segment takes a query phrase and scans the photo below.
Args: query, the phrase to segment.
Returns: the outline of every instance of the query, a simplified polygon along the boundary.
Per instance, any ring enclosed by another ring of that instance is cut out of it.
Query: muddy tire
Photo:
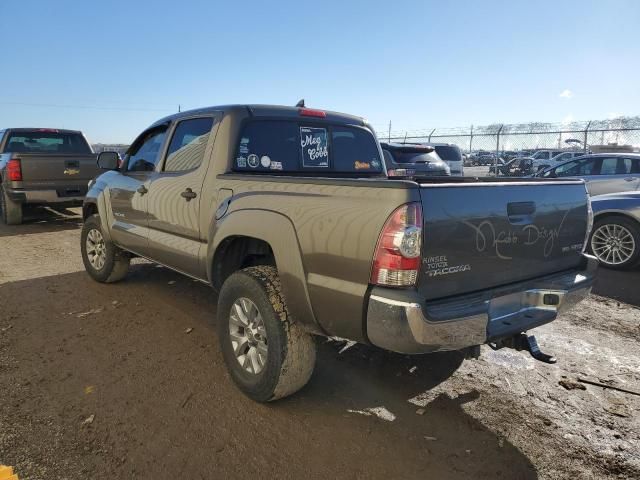
[[[113,283],[121,280],[127,275],[131,256],[126,252],[117,247],[104,236],[99,215],[92,215],[85,220],[81,234],[81,249],[82,259],[86,270],[91,277],[95,280],[102,283]]]
[[[295,393],[306,384],[312,375],[316,359],[316,349],[313,337],[292,320],[283,297],[280,281],[276,269],[270,266],[253,266],[234,273],[224,283],[220,292],[217,311],[217,330],[223,357],[233,381],[248,397],[259,402],[273,401]]]
[[[598,258],[600,265],[606,268],[622,270],[630,269],[638,264],[640,260],[640,224],[622,216],[611,215],[597,220],[594,225],[589,241],[589,251]]]
[[[23,217],[21,204],[11,199],[5,191],[4,187],[0,185],[0,217],[5,225],[18,225],[22,223]]]

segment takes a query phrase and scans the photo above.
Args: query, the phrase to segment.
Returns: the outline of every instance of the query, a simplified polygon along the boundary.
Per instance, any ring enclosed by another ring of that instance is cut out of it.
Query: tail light
[[[299,115],[304,116],[312,117],[325,118],[326,116],[326,112],[321,110],[317,110],[308,108],[299,108]]]
[[[21,163],[19,159],[12,159],[8,161],[6,168],[9,181],[22,181]]]
[[[393,212],[386,222],[378,240],[373,262],[371,276],[371,284],[398,287],[412,286],[416,283],[421,260],[422,222],[421,203],[410,203],[400,207]]]

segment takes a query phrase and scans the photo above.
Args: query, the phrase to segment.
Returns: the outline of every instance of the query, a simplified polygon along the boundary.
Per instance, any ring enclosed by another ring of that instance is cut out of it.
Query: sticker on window
[[[305,127],[300,127],[301,147],[302,151],[303,167],[329,167],[328,146],[328,139],[327,130],[323,128]]]
[[[252,168],[257,168],[259,164],[259,159],[257,155],[255,154],[250,154],[247,158],[248,165]]]

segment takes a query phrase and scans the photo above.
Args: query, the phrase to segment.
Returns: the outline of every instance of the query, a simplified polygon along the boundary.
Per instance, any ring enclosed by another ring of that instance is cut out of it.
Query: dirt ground
[[[542,347],[558,357],[557,365],[543,365],[523,353],[483,348],[480,360],[464,360],[456,353],[409,357],[359,345],[344,350],[343,342],[319,340],[319,362],[310,384],[295,396],[270,405],[257,405],[240,394],[225,371],[214,330],[216,297],[207,286],[145,262],[135,263],[127,280],[113,285],[96,284],[84,273],[79,253],[79,218],[39,212],[20,227],[0,227],[0,464],[13,465],[22,479],[186,478],[190,479],[243,478],[462,478],[548,479],[565,478],[640,478],[640,396],[578,382],[579,377],[640,392],[640,271],[620,273],[602,270],[595,294],[569,314],[535,331]]]

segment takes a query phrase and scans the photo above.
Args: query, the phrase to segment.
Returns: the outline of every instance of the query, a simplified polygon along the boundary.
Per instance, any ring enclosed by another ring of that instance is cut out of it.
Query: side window
[[[593,175],[595,168],[595,159],[589,159],[591,160],[572,161],[562,165],[558,166],[555,170],[556,176],[561,177],[575,176],[588,175]]]
[[[631,172],[633,174],[639,174],[640,172],[640,159],[635,158],[633,159],[627,159],[632,163]]]
[[[170,143],[164,167],[164,172],[176,172],[192,170],[198,168],[203,160],[205,150],[213,124],[213,118],[209,117],[184,120],[178,123]]]
[[[602,160],[600,175],[622,175],[630,173],[631,167],[631,162],[629,159],[614,157],[607,157]]]
[[[166,126],[165,128],[154,130],[148,133],[142,142],[129,152],[127,163],[127,171],[153,171],[159,159],[161,150],[166,134]]]

